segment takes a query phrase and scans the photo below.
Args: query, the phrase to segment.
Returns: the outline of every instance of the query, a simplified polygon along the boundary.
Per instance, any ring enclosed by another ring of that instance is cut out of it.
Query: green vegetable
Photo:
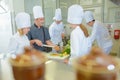
[[[63,57],[63,54],[60,54],[60,57]]]
[[[68,40],[63,52],[61,53],[67,52],[67,54],[70,54],[70,40]]]

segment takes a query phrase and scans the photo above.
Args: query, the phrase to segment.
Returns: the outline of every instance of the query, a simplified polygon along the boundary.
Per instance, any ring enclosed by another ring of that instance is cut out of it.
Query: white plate
[[[51,56],[52,53],[47,54],[46,55],[49,59],[62,60],[63,60],[69,57],[69,55],[63,56],[64,57],[58,56]],[[59,54],[59,53],[58,52],[58,54]]]

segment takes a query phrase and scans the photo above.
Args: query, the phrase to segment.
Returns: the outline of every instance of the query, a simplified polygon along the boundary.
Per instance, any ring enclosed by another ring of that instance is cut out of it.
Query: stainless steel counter
[[[46,73],[45,77],[46,79],[44,80],[75,80],[75,76],[73,68],[71,66],[64,64],[60,62],[52,61],[54,60],[50,60],[46,62]],[[0,65],[1,65],[0,69],[1,67],[1,73],[2,71],[1,78],[0,80],[14,80],[11,68],[7,60],[1,60],[1,64]]]

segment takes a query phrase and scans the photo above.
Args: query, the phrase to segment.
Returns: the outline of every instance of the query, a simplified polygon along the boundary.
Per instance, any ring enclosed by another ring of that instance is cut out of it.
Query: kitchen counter
[[[60,62],[52,61],[54,60],[50,60],[46,62],[46,71],[45,80],[75,80],[75,78],[74,69],[69,65],[64,64]],[[14,80],[12,72],[10,65],[7,60],[1,60],[1,62],[0,66],[1,70],[0,71],[1,71],[0,76],[1,74],[0,78],[2,78],[0,80]]]
[[[76,80],[75,77],[75,70],[69,65],[64,64],[64,63],[53,60],[49,60],[45,63],[46,65],[46,69],[45,80]],[[4,59],[0,59],[0,80],[14,80],[13,75],[10,64],[9,64],[7,59],[2,60]],[[120,80],[120,76],[119,76],[118,80]],[[120,74],[117,74],[119,75],[120,75]]]

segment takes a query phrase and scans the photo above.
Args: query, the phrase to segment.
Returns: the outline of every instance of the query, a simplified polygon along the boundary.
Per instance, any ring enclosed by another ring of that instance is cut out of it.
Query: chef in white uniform
[[[108,30],[104,25],[104,24],[94,19],[93,15],[91,11],[86,11],[85,14],[85,19],[87,24],[92,27],[92,33],[90,37],[89,37],[92,43],[95,41],[93,40],[96,40],[98,44],[99,47],[102,48],[105,53],[108,54],[110,53],[113,43],[112,42],[111,36],[109,34]]]
[[[73,31],[72,31],[70,36],[71,48],[71,55],[69,61],[70,65],[71,64],[73,63],[71,62],[73,59],[74,58],[83,56],[88,53],[88,52],[91,47],[91,45],[88,40],[84,33],[84,30],[82,30],[80,25],[81,25],[83,17],[84,19],[84,14],[83,9],[80,5],[73,5],[69,7],[68,12],[68,19],[67,20],[70,25],[73,29]]]
[[[16,24],[18,29],[17,33],[12,36],[9,43],[8,50],[9,53],[20,54],[23,52],[24,47],[29,46],[30,46],[30,43],[28,37],[26,35],[30,29],[31,24],[30,19],[30,15],[28,13],[22,12],[20,13],[18,13],[15,18]]]
[[[53,17],[54,22],[50,25],[49,30],[50,35],[51,39],[52,42],[57,45],[62,42],[62,38],[64,38],[64,26],[62,20],[61,10],[59,7],[57,10],[56,8],[54,19]]]

